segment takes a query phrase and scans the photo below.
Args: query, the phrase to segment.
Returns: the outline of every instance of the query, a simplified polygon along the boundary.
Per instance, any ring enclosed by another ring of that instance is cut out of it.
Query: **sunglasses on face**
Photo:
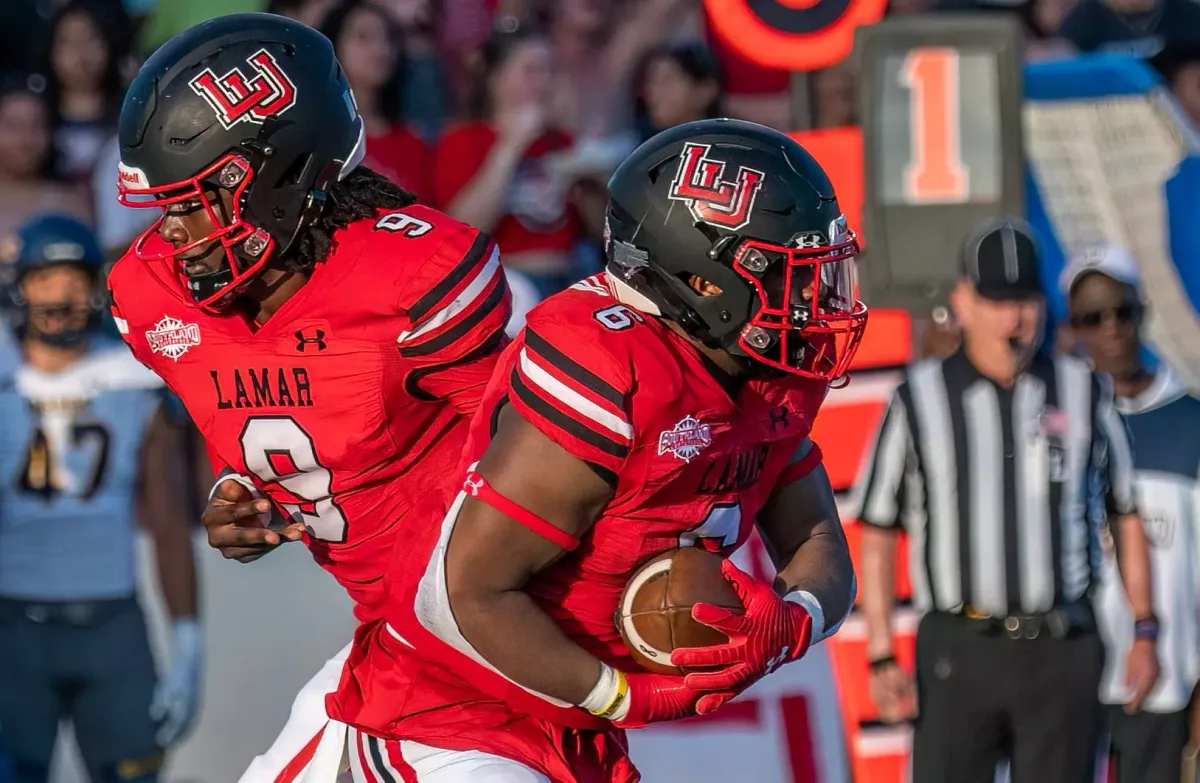
[[[1141,306],[1130,303],[1126,303],[1113,308],[1075,313],[1070,317],[1070,324],[1077,329],[1097,329],[1111,317],[1118,326],[1126,326],[1136,321],[1141,316]]]

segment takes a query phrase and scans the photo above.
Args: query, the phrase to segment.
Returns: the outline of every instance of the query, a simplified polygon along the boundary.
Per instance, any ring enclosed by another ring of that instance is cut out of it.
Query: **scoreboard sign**
[[[958,276],[961,249],[969,234],[986,220],[1004,215],[1024,217],[1020,106],[1021,42],[1019,23],[1006,17],[945,15],[889,20],[859,30],[856,43],[861,76],[861,112],[864,140],[864,231],[867,249],[859,270],[867,302],[873,307],[904,308],[920,316],[945,303]]]

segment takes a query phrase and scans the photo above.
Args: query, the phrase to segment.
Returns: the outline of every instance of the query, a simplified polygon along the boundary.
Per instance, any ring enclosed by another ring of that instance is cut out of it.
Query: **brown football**
[[[669,551],[650,559],[638,569],[624,590],[616,619],[619,632],[635,660],[646,669],[654,672],[679,675],[688,671],[670,664],[670,652],[677,647],[711,646],[729,641],[724,634],[693,619],[690,610],[695,603],[707,603],[740,610],[742,605],[733,589],[721,572],[722,557],[702,549],[686,547]]]

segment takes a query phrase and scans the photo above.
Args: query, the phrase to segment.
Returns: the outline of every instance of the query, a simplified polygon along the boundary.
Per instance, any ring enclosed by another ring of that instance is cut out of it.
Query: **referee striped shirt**
[[[1124,514],[1136,511],[1131,445],[1124,423],[1115,408],[1111,386],[1076,358],[1039,356],[1010,389],[981,376],[961,351],[945,360],[930,359],[910,366],[892,397],[860,483],[862,522],[887,529],[902,524],[908,533],[914,603],[919,610],[962,611],[964,607],[998,616],[1041,613],[1085,596],[1100,562],[1096,522],[1106,514]]]

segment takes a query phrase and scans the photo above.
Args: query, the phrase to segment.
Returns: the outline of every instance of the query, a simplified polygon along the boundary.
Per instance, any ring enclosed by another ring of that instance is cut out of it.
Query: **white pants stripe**
[[[325,708],[325,696],[337,688],[351,646],[347,645],[325,664],[297,695],[288,720],[279,736],[269,749],[253,761],[238,783],[550,783],[548,778],[525,765],[480,751],[449,751],[410,741],[382,740],[328,718]]]
[[[351,728],[347,731],[346,746],[353,783],[551,783],[547,777],[530,768],[511,760],[479,751],[453,751],[436,748],[410,741],[385,740],[367,735]],[[335,783],[333,778],[307,779],[303,783]]]
[[[294,761],[305,752],[313,738],[325,732],[330,722],[325,707],[325,696],[338,688],[345,661],[352,646],[348,644],[327,662],[316,675],[305,684],[295,699],[287,722],[276,740],[265,753],[255,758],[237,783],[291,783],[304,780],[310,765],[306,765],[302,774],[281,777],[289,767],[295,767]]]

